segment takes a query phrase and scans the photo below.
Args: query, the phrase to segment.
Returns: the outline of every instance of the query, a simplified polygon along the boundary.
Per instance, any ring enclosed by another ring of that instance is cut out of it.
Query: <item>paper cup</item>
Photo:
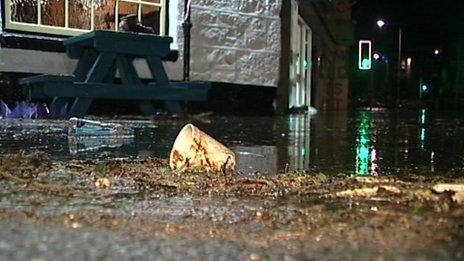
[[[203,167],[208,170],[217,171],[234,170],[236,163],[235,153],[225,146],[196,127],[191,124],[186,124],[179,133],[173,145],[170,155],[169,165],[173,171],[183,171],[197,167]]]

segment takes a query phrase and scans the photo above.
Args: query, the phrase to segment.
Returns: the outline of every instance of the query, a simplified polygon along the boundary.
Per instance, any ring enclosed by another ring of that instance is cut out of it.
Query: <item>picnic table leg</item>
[[[95,62],[97,58],[97,53],[94,51],[87,49],[85,50],[84,50],[82,55],[80,59],[78,61],[76,68],[73,73],[76,78],[77,83],[78,82],[82,82],[86,79],[87,75],[87,73]]]
[[[169,80],[165,71],[161,60],[160,57],[156,56],[149,56],[146,58],[152,74],[158,86],[167,87],[171,86],[170,85]],[[174,101],[165,101],[164,103],[168,111],[174,114],[177,114],[182,115],[184,112],[179,103],[180,102]]]
[[[107,52],[102,52],[98,57],[87,75],[85,82],[88,83],[99,83],[103,82],[106,78],[111,69],[115,62],[116,54]],[[92,99],[86,98],[76,97],[71,107],[69,113],[70,117],[81,117],[85,116],[92,102]]]
[[[91,50],[87,49],[82,51],[83,53],[76,66],[75,70],[72,72],[75,77],[75,81],[78,82],[84,81],[87,75],[87,73],[97,58],[97,53]],[[73,103],[73,99],[71,98],[54,97],[50,105],[50,109],[53,117],[62,117],[64,113],[65,107],[66,107]]]
[[[114,80],[116,76],[116,73],[118,68],[116,63],[113,63],[113,64],[108,71],[107,75],[106,76],[103,80],[104,83],[113,83]]]
[[[117,66],[119,69],[120,76],[123,83],[134,84],[138,84],[142,85],[142,83],[133,64],[133,59],[125,56],[117,56]],[[142,100],[138,102],[139,109],[145,116],[150,116],[155,114],[156,110],[151,101],[146,100]]]

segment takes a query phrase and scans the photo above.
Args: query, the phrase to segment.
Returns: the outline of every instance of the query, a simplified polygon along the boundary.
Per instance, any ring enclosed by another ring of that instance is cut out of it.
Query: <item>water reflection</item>
[[[372,116],[370,111],[363,111],[359,113],[359,124],[357,132],[356,147],[356,164],[355,173],[362,176],[367,175],[378,175],[377,156],[377,152],[374,147],[374,143],[371,139],[373,138],[371,127],[371,120]]]
[[[287,170],[289,168],[293,170],[307,170],[310,165],[310,153],[311,149],[310,145],[311,135],[311,116],[307,114],[301,115],[293,115],[289,116],[288,121],[288,135],[289,139],[288,150],[288,165],[286,166]]]
[[[230,124],[233,126],[239,126],[241,132],[247,132],[248,141],[240,142],[245,144],[234,146],[237,157],[237,161],[238,169],[244,173],[249,174],[260,172],[261,173],[274,173],[290,171],[305,171],[309,169],[311,165],[310,157],[311,153],[311,126],[312,116],[305,114],[296,114],[283,118],[274,118],[255,120],[251,125],[256,127],[248,129],[243,128],[245,124]],[[256,144],[247,145],[251,141]],[[256,132],[257,129],[264,130],[260,132]],[[240,132],[237,131],[235,135]],[[231,139],[236,141],[238,139]]]
[[[258,174],[256,173],[273,174],[278,173],[278,154],[276,146],[237,146],[233,148],[233,149],[236,154],[237,160],[237,169],[242,172],[246,174]]]
[[[420,110],[401,113],[369,111],[320,113],[312,117],[305,114],[290,115],[283,117],[265,117],[247,118],[208,116],[206,120],[197,118],[183,119],[127,121],[117,121],[135,129],[134,138],[129,140],[88,140],[74,141],[67,138],[67,121],[31,120],[0,120],[0,153],[16,153],[21,150],[30,151],[45,151],[57,160],[72,158],[119,158],[123,157],[136,158],[151,156],[163,158],[168,158],[172,144],[179,130],[187,123],[191,122],[224,144],[237,152],[239,169],[246,174],[261,173],[275,173],[289,171],[340,173],[363,175],[376,175],[394,173],[400,170],[424,170],[429,171],[459,170],[464,167],[464,157],[461,153],[464,149],[464,120],[462,115],[438,115],[427,110]]]
[[[68,137],[68,142],[69,152],[71,155],[75,155],[79,153],[102,150],[105,149],[113,149],[117,148],[133,143],[134,141],[133,137]]]
[[[418,120],[419,128],[418,141],[419,149],[424,152],[425,151],[426,135],[426,128],[427,110],[425,109],[421,109],[419,115]]]
[[[428,152],[427,148],[429,147],[428,142],[429,131],[430,127],[429,125],[430,117],[430,113],[428,109],[422,109],[419,111],[418,122],[418,127],[419,125],[418,134],[418,149],[420,153],[426,157],[430,157],[429,158],[430,171],[434,172],[435,170],[435,153],[430,147],[430,155]]]

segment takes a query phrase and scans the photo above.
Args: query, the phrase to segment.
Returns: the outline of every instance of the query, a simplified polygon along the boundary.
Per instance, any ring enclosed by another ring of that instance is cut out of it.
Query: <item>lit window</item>
[[[69,35],[76,35],[91,30],[118,30],[118,21],[123,17],[129,15],[136,15],[141,24],[146,27],[152,28],[156,34],[165,35],[166,4],[166,0],[5,0],[6,5],[10,8],[5,8],[6,28],[16,30],[48,34]]]

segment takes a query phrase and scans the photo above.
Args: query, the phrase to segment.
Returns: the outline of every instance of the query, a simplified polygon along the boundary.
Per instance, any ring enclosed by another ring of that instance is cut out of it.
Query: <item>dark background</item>
[[[396,98],[403,101],[401,105],[420,105],[444,108],[454,108],[460,106],[463,89],[462,77],[463,72],[464,22],[464,0],[359,0],[354,2],[352,8],[352,15],[356,29],[355,34],[356,43],[353,48],[351,58],[353,77],[351,86],[353,102],[365,103],[370,100],[370,102],[384,104],[388,106],[395,106]],[[384,55],[385,60],[375,61],[373,65],[375,71],[361,72],[357,69],[357,43],[358,39],[371,39],[373,43],[373,50]],[[396,73],[398,53],[398,31],[401,26],[403,32],[402,51],[402,58],[412,57],[411,76],[401,75],[399,97],[396,93]],[[421,82],[427,84],[428,90],[419,101],[418,89]],[[381,29],[377,27],[376,22],[380,17],[388,23]],[[437,55],[433,54],[436,48],[441,52]],[[388,70],[384,61],[388,59]]]

